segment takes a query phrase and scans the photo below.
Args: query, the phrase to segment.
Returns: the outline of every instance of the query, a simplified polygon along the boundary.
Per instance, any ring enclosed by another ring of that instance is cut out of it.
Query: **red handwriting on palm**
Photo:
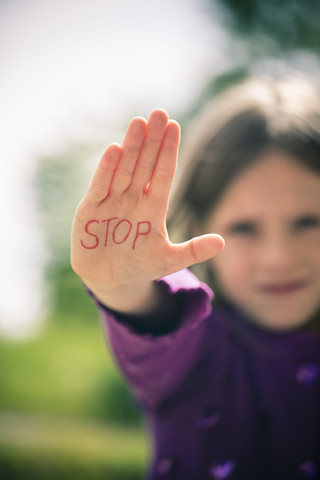
[[[119,217],[112,217],[100,221],[96,219],[89,220],[86,224],[84,228],[85,232],[91,237],[94,237],[94,243],[85,243],[81,238],[81,246],[86,249],[94,249],[100,246],[100,240],[99,236],[89,230],[92,224],[106,223],[105,233],[103,241],[104,248],[105,247],[109,246],[111,243],[119,245],[127,241],[131,233],[133,225],[131,221],[127,219],[119,219]],[[139,236],[144,235],[148,235],[151,231],[151,221],[141,221],[136,223],[136,227],[132,244],[132,249],[135,249],[136,242]],[[112,226],[112,235],[110,232],[110,224],[112,221],[116,221],[115,225]],[[120,231],[124,224],[126,224],[126,230],[119,234],[119,229]],[[142,226],[146,227],[143,232]]]

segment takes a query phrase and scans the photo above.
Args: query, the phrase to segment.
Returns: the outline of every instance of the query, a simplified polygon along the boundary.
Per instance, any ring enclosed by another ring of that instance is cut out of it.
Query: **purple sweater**
[[[187,269],[159,280],[164,290],[164,317],[177,310],[179,317],[175,330],[160,334],[153,334],[153,317],[149,318],[150,332],[138,333],[127,318],[100,306],[107,335],[115,357],[131,387],[133,394],[144,410],[152,441],[154,456],[147,479],[205,480],[220,479],[243,480],[291,480],[320,478],[320,334],[303,330],[289,333],[270,333],[254,325],[230,308],[219,310],[211,307],[212,293],[208,286],[202,283]]]

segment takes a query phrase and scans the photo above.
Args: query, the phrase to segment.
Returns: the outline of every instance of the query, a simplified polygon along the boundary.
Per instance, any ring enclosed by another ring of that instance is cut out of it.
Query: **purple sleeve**
[[[199,357],[205,332],[205,322],[202,322],[210,313],[213,294],[207,285],[201,282],[187,269],[157,280],[165,287],[165,298],[169,302],[170,308],[174,308],[175,299],[182,305],[180,311],[181,318],[176,329],[162,335],[155,335],[151,333],[138,333],[129,325],[118,319],[116,314],[97,302],[99,308],[102,315],[104,329],[110,345],[118,364],[131,386],[133,393],[141,405],[148,409],[154,409],[173,394],[186,377]],[[152,324],[153,317],[149,316],[148,321]]]

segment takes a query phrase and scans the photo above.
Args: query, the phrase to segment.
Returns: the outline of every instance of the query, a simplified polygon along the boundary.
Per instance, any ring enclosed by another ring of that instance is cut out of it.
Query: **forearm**
[[[135,395],[141,404],[149,408],[154,408],[174,393],[179,387],[197,361],[198,356],[202,354],[201,344],[205,336],[206,322],[202,321],[210,314],[212,293],[208,287],[200,282],[188,271],[181,271],[155,282],[161,296],[161,310],[149,315],[134,317],[113,312],[100,306],[102,316],[108,342],[111,347],[120,367],[133,388]]]

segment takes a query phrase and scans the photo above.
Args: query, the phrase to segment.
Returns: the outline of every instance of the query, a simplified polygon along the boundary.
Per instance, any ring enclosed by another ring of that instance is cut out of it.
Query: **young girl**
[[[185,172],[175,195],[170,223],[178,230],[195,238],[180,244],[170,243],[166,228],[168,199],[176,166],[179,142],[179,126],[161,109],[154,110],[147,121],[139,117],[131,120],[122,145],[111,144],[101,159],[86,195],[79,205],[74,219],[72,239],[72,266],[96,300],[115,356],[145,414],[153,445],[153,457],[148,479],[208,480],[213,479],[255,480],[320,479],[320,97],[311,85],[301,78],[284,81],[254,80],[233,88],[209,105],[192,130],[191,141],[185,145]],[[204,283],[185,268],[200,262]],[[207,283],[215,290],[216,295],[212,304],[213,294]]]

